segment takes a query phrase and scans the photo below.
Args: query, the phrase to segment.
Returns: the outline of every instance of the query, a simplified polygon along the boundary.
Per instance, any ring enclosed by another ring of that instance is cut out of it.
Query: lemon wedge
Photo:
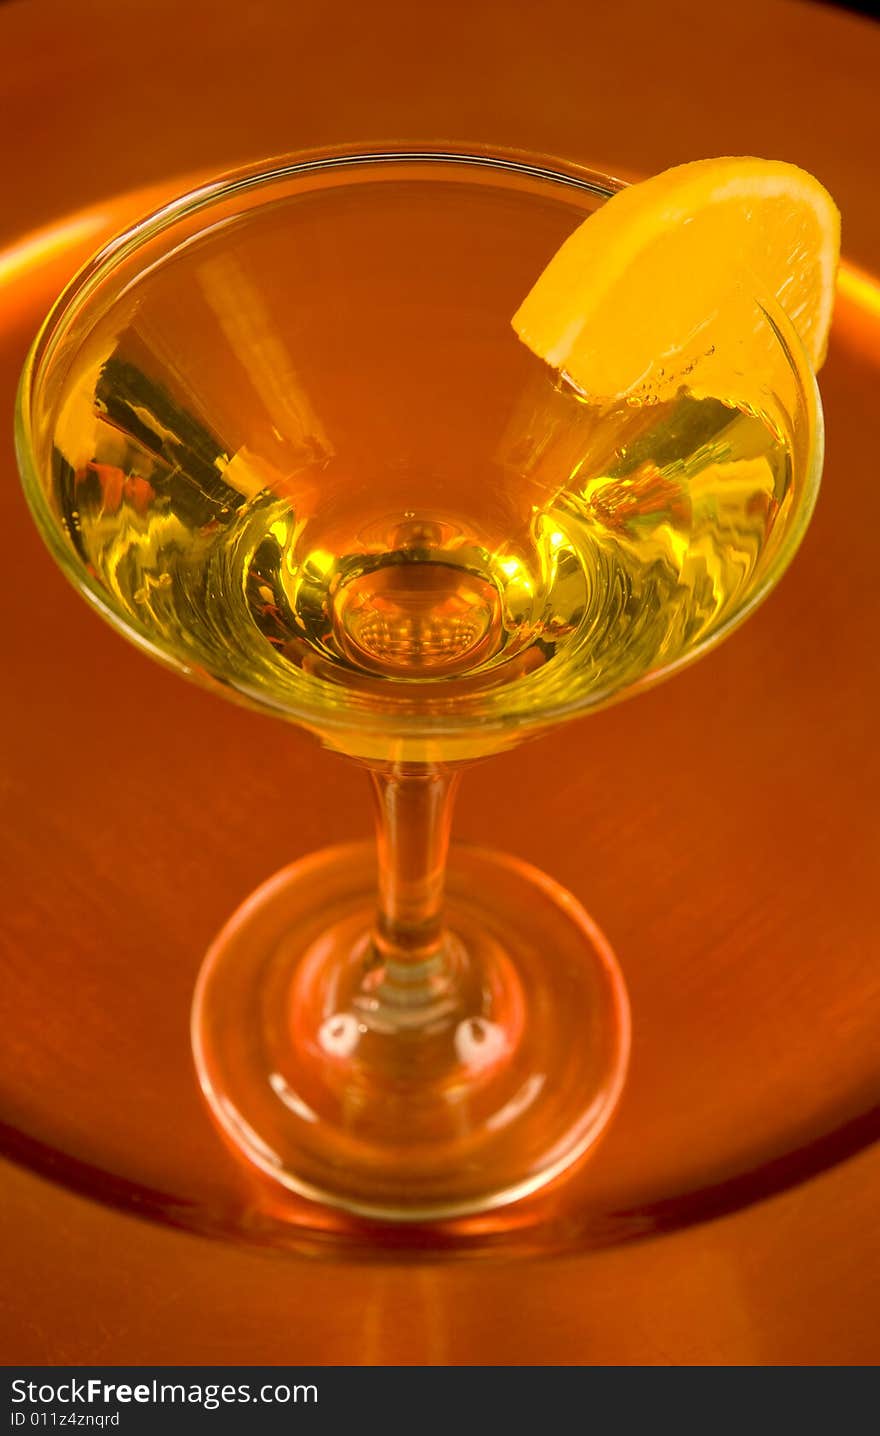
[[[585,394],[602,399],[657,394],[697,375],[706,355],[736,355],[733,367],[740,376],[766,361],[767,344],[758,338],[757,305],[774,300],[787,315],[815,371],[824,361],[831,321],[840,239],[840,216],[834,202],[816,178],[792,164],[746,157],[701,160],[678,166],[620,191],[571,234],[547,265],[511,321],[517,335],[535,354],[568,376]],[[749,312],[754,343],[744,342],[744,315]]]

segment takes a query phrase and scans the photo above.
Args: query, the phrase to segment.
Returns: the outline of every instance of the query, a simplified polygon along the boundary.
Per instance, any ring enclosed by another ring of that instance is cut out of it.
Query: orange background
[[[7,435],[0,601],[7,616],[2,712],[2,1020],[9,1041],[0,1068],[0,1113],[7,1136],[0,1254],[1,1356],[8,1362],[815,1364],[877,1361],[880,1282],[877,1030],[878,987],[876,657],[876,407],[880,290],[848,282],[823,380],[830,443],[825,489],[805,547],[779,591],[739,635],[675,683],[467,775],[457,822],[460,837],[503,846],[553,873],[588,903],[614,942],[632,991],[636,1042],[631,1084],[612,1134],[580,1178],[535,1214],[528,1246],[469,1261],[389,1255],[389,1241],[371,1232],[305,1255],[236,1241],[171,1228],[201,1224],[154,1195],[193,1193],[222,1228],[234,1195],[227,1164],[196,1100],[186,1047],[187,998],[203,948],[235,903],[273,869],[316,846],[368,831],[364,779],[280,727],[185,687],[105,630],[55,573],[23,509]],[[627,176],[705,154],[752,152],[799,161],[827,183],[843,210],[846,255],[868,273],[880,265],[876,137],[880,28],[823,6],[748,0],[733,7],[671,1],[336,5],[258,2],[229,12],[200,0],[24,2],[0,6],[0,383],[9,414],[18,369],[36,321],[82,249],[127,215],[114,196],[173,176],[318,144],[449,139],[554,152]],[[23,238],[87,209],[82,228],[21,248]],[[93,1173],[115,1162],[130,1188],[102,1188]],[[607,1233],[599,1214],[636,1214]]]

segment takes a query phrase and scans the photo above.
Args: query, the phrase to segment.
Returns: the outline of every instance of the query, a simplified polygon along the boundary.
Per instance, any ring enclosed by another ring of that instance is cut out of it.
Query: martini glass
[[[781,575],[806,529],[821,475],[822,417],[811,367],[784,314],[760,295],[743,297],[743,332],[763,335],[766,365],[731,388],[737,356],[704,353],[625,400],[595,404],[518,343],[509,318],[564,237],[621,186],[576,166],[522,155],[430,152],[314,155],[241,171],[194,190],[114,240],[73,280],[45,322],[25,366],[17,414],[17,448],[29,504],[54,558],[97,612],[151,656],[223,695],[290,722],[369,770],[379,842],[347,844],[300,860],[270,879],[231,917],[206,956],[195,994],[191,1032],[199,1080],[214,1117],[237,1152],[285,1187],[350,1211],[391,1220],[444,1219],[505,1204],[546,1184],[596,1144],[621,1096],[630,1044],[626,988],[607,940],[569,892],[518,858],[448,845],[453,799],[463,767],[664,678],[708,649],[750,612]],[[279,791],[279,805],[296,828],[297,795]]]

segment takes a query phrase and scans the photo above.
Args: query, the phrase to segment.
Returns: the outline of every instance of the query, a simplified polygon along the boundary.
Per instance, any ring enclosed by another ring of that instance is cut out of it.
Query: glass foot
[[[216,1119],[237,1150],[268,1175],[299,1194],[358,1214],[392,1220],[440,1220],[485,1210],[525,1196],[552,1179],[592,1147],[609,1121],[621,1093],[629,1051],[629,1012],[624,983],[610,946],[571,894],[527,863],[480,849],[454,848],[450,854],[446,906],[448,934],[442,951],[413,966],[383,962],[372,943],[376,885],[376,851],[367,843],[324,850],[279,872],[244,902],[216,939],[200,972],[193,1009],[192,1042],[201,1086]]]

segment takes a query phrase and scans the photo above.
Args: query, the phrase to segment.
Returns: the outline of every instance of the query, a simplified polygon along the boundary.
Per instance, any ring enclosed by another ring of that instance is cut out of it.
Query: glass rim
[[[423,165],[458,166],[510,174],[594,195],[604,202],[630,183],[567,158],[520,149],[479,145],[461,149],[421,143],[412,149],[383,145],[358,147],[336,146],[298,151],[241,166],[198,184],[142,216],[99,247],[66,284],[41,323],[24,362],[15,402],[15,447],[24,493],[38,530],[66,578],[117,632],[145,653],[181,676],[193,676],[187,664],[162,650],[108,606],[102,587],[85,570],[76,568],[40,485],[33,437],[32,406],[56,341],[63,336],[65,320],[82,312],[92,292],[125,259],[178,223],[232,196],[302,176],[369,166]],[[211,682],[205,686],[277,718],[293,722],[317,734],[358,729],[411,741],[465,737],[476,729],[495,735],[539,734],[561,722],[613,704],[660,684],[716,647],[762,603],[785,572],[805,535],[818,497],[824,454],[824,419],[816,377],[797,331],[779,304],[756,298],[790,357],[810,416],[812,445],[805,467],[804,492],[796,514],[762,580],[721,624],[687,652],[627,685],[594,690],[585,696],[549,704],[536,715],[522,712],[498,716],[395,713],[390,707],[376,713],[357,707],[333,710],[316,703],[275,702],[260,690]]]

